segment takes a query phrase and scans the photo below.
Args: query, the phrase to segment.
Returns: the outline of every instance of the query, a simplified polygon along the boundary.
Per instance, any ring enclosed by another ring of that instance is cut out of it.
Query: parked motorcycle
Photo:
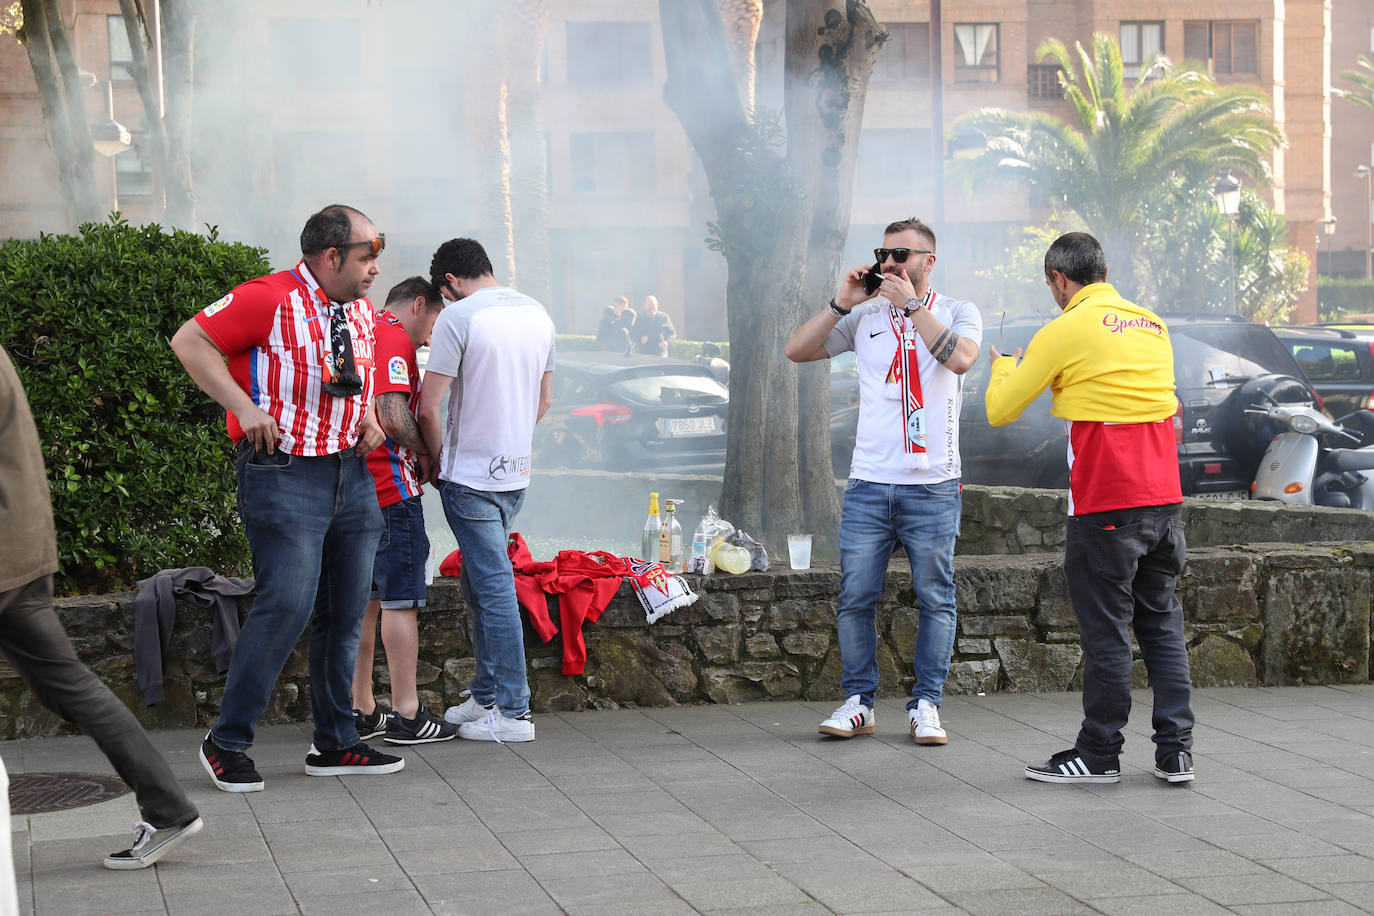
[[[1281,403],[1261,391],[1266,404],[1260,408],[1245,408],[1244,413],[1266,419],[1282,431],[1271,440],[1260,461],[1252,488],[1252,498],[1294,505],[1314,505],[1374,510],[1374,443],[1374,415],[1365,409],[1333,421],[1309,404]],[[1329,440],[1344,440],[1354,443],[1354,448],[1330,447],[1323,442],[1324,437]]]

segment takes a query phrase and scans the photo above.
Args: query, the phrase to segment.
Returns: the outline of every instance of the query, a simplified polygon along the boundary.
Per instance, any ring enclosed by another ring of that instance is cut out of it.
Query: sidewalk
[[[624,913],[968,913],[1046,914],[1374,913],[1374,687],[1215,689],[1196,692],[1196,783],[1170,787],[1152,776],[1148,692],[1138,692],[1118,785],[1084,787],[1026,781],[1022,768],[1070,745],[1081,715],[1079,694],[951,697],[941,711],[951,738],[946,747],[917,747],[909,739],[901,703],[880,700],[876,738],[820,739],[815,728],[837,703],[773,703],[538,715],[538,741],[510,746],[458,741],[401,750],[408,767],[392,777],[311,778],[302,772],[309,731],[293,725],[264,729],[253,752],[267,791],[237,796],[214,790],[195,756],[203,732],[184,730],[153,735],[201,808],[206,828],[150,870],[112,873],[99,865],[104,854],[125,846],[136,811],[131,795],[65,812],[13,818],[13,843],[22,912],[42,914],[201,914]],[[0,743],[9,773],[60,771],[111,772],[89,738],[49,738]]]

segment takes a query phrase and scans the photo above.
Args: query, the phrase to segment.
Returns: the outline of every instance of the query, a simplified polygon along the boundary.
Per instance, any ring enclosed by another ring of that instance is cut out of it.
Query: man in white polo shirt
[[[534,425],[550,407],[555,329],[542,304],[495,281],[491,262],[481,245],[470,238],[443,242],[431,260],[431,281],[454,305],[444,310],[435,324],[417,414],[428,452],[440,455],[437,476],[444,511],[462,552],[461,585],[472,625],[476,670],[466,702],[448,709],[444,719],[459,726],[459,738],[503,742],[534,740],[535,732],[530,713],[522,626],[506,544],[529,481]],[[441,404],[446,391],[449,395],[447,426],[441,431]]]

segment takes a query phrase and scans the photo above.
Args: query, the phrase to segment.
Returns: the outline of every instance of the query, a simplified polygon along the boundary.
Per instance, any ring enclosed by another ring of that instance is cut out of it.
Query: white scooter
[[[1374,510],[1374,445],[1363,445],[1367,441],[1374,441],[1374,418],[1362,416],[1369,411],[1360,411],[1333,422],[1318,410],[1304,404],[1281,404],[1266,395],[1267,406],[1262,409],[1245,408],[1245,413],[1267,418],[1283,430],[1272,439],[1260,461],[1252,488],[1252,498],[1296,505],[1315,505]],[[1323,434],[1355,442],[1356,448],[1328,448],[1319,440]],[[1365,436],[1357,435],[1344,425],[1348,421],[1356,421],[1352,425],[1364,427]]]

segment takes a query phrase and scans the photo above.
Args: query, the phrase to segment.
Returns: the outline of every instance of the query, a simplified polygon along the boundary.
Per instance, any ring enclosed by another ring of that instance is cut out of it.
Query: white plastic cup
[[[791,568],[797,570],[810,569],[812,534],[793,534],[788,536],[788,544],[790,564]]]

